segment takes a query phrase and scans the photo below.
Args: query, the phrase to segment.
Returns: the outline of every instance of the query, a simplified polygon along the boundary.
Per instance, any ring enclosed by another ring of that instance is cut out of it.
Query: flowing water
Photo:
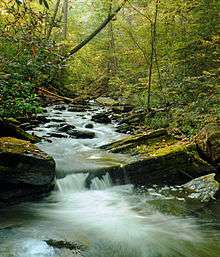
[[[66,138],[62,139],[52,138],[52,143],[46,142],[40,143],[38,146],[53,156],[57,164],[57,171],[60,177],[57,181],[57,189],[52,192],[50,196],[38,201],[25,203],[0,210],[0,257],[69,257],[73,256],[96,257],[220,257],[220,202],[218,201],[208,204],[202,204],[191,199],[191,201],[176,197],[173,193],[176,189],[172,188],[162,188],[154,187],[146,189],[135,189],[132,185],[116,186],[112,184],[108,174],[101,180],[96,178],[92,182],[90,190],[85,188],[86,171],[109,167],[113,165],[126,163],[132,157],[110,154],[97,150],[96,147],[123,136],[115,132],[113,125],[102,125],[94,123],[94,128],[89,130],[96,133],[96,137],[92,139],[76,139]],[[79,129],[84,130],[94,111],[83,113],[74,113],[66,111],[58,113],[52,107],[48,109],[48,117],[62,117],[67,122],[74,125]],[[64,240],[81,242],[87,247],[81,256],[66,249],[59,250],[51,247],[44,243],[46,239]],[[57,129],[46,124],[37,128],[35,132],[40,135],[45,135]],[[56,126],[55,120],[49,123]]]

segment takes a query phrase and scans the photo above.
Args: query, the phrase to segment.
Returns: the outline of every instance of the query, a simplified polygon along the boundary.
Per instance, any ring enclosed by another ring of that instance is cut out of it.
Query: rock
[[[135,150],[136,152],[136,147],[139,145],[144,145],[145,143],[149,143],[149,140],[154,139],[158,140],[158,141],[166,139],[170,138],[169,137],[168,131],[165,129],[160,129],[158,130],[145,132],[135,135],[128,136],[122,139],[100,147],[102,148],[100,149],[110,150],[111,152],[118,153],[116,152],[125,153],[130,152],[130,150],[134,153]]]
[[[94,125],[91,123],[89,123],[85,125],[85,128],[89,128],[90,129],[94,128]]]
[[[67,132],[76,128],[74,125],[68,124],[66,122],[66,124],[62,126],[57,130],[60,132]]]
[[[76,254],[76,253],[80,253],[82,251],[86,250],[87,247],[81,243],[77,242],[73,242],[61,240],[48,239],[50,240],[45,240],[46,243],[50,246],[55,247],[53,248],[64,249],[62,248],[68,249],[72,251]]]
[[[80,105],[71,105],[68,109],[68,111],[73,112],[84,112],[88,110],[89,109],[88,106]]]
[[[201,155],[203,157],[208,161],[214,165],[218,166],[220,169],[220,125],[218,124],[211,124],[213,123],[206,125],[197,135],[194,139],[197,145],[199,152]]]
[[[117,101],[109,97],[98,97],[95,101],[99,104],[103,106],[110,106],[119,105],[119,101]]]
[[[56,110],[61,111],[66,110],[66,106],[64,105],[56,105],[55,107],[54,105],[54,110]]]
[[[65,134],[61,133],[51,132],[52,133],[48,133],[47,136],[48,137],[62,138],[66,138],[69,137]]]
[[[16,125],[5,119],[0,118],[0,137],[13,137],[24,140],[27,140],[33,143],[36,143],[41,141],[41,138],[37,136],[32,134],[32,135],[26,132],[22,129],[20,128]]]
[[[183,185],[183,188],[189,193],[188,196],[189,198],[194,199],[200,200],[202,202],[208,202],[211,200],[215,200],[215,196],[219,193],[220,189],[220,185],[218,181],[216,180],[215,179],[215,173],[213,173],[195,179]]]
[[[98,113],[94,115],[93,115],[91,120],[95,122],[100,123],[106,124],[111,123],[111,120],[106,113]]]
[[[18,201],[25,198],[29,199],[31,197],[39,197],[41,194],[49,192],[53,188],[55,175],[55,162],[52,158],[42,151],[39,148],[28,141],[26,141],[10,137],[1,137],[0,142],[0,202],[14,201]]]
[[[113,112],[116,113],[120,114],[121,113],[125,113],[129,112],[133,110],[133,107],[128,105],[121,105],[123,106],[119,105],[121,106],[113,106],[112,109]]]
[[[63,122],[61,123],[65,122],[65,119],[61,118],[50,118],[49,121],[52,122]]]
[[[135,185],[150,185],[154,184],[165,185],[180,185],[200,176],[208,174],[216,171],[214,167],[199,157],[198,153],[196,149],[196,145],[184,140],[180,141],[176,139],[174,135],[167,130],[163,129],[140,134],[139,135],[129,136],[123,139],[101,147],[112,152],[132,154],[136,159],[127,164],[122,167],[109,171],[109,174],[113,182],[117,184],[131,183]],[[96,173],[90,175],[85,183],[89,184],[89,180],[93,179],[97,175],[104,175],[105,173]]]
[[[90,131],[86,131],[74,130],[70,130],[72,131],[68,131],[68,135],[70,135],[72,137],[79,139],[91,139],[95,138],[95,133]]]

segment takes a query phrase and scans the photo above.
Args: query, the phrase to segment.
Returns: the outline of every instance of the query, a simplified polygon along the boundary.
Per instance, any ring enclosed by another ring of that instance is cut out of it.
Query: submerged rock
[[[36,197],[43,193],[49,192],[53,187],[55,175],[55,161],[49,156],[45,153],[41,151],[38,147],[27,141],[22,140],[10,137],[1,137],[0,142],[0,201],[19,201],[19,198],[23,198]]]
[[[202,202],[208,202],[211,200],[215,200],[215,196],[219,193],[220,189],[220,184],[215,178],[215,173],[211,173],[213,174],[206,175],[195,179],[183,185],[183,188],[189,193],[188,196],[190,198],[199,200]]]
[[[48,239],[50,240],[45,240],[45,241],[48,245],[53,247],[56,248],[61,249],[65,248],[63,249],[68,249],[74,252],[74,254],[79,253],[82,251],[86,250],[87,247],[81,243],[77,242],[73,242],[61,240]]]

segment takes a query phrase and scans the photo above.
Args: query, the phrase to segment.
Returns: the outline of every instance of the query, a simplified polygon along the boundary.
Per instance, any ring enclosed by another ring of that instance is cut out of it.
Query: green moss
[[[142,133],[136,135],[132,135],[104,146],[101,148],[115,152],[123,152],[123,153],[131,151],[133,152],[136,147],[141,145],[150,143],[152,139],[153,140],[160,141],[162,137],[163,138],[170,138],[170,134],[169,136],[167,130],[163,129],[159,129],[161,130],[158,130]]]
[[[19,139],[27,140],[33,143],[36,143],[41,141],[41,138],[35,135],[32,135],[28,133],[22,129],[17,126],[14,121],[11,121],[11,119],[1,119],[0,117],[0,136],[5,137],[15,137]]]
[[[24,154],[37,155],[42,158],[49,159],[52,157],[48,157],[46,153],[43,152],[34,145],[28,141],[26,141],[19,139],[11,137],[1,137],[0,140],[0,153],[9,154],[18,154],[16,155]]]

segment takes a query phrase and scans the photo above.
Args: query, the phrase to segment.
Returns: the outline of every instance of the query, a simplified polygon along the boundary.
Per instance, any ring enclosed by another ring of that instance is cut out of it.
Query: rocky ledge
[[[136,159],[136,161],[132,161],[122,167],[117,167],[108,171],[113,183],[120,184],[131,183],[137,185],[150,185],[154,184],[165,185],[180,185],[188,182],[193,179],[212,173],[217,173],[216,180],[219,176],[218,165],[215,161],[215,165],[207,159],[202,156],[198,150],[200,146],[195,142],[190,142],[177,131],[164,129],[161,129],[129,136],[123,139],[101,147],[101,148],[112,152],[132,154]],[[212,138],[216,138],[212,142],[212,156],[216,156],[216,152],[219,147],[217,138],[219,134],[212,135]],[[88,187],[92,179],[97,176],[100,177],[106,174],[102,172],[98,172],[89,174],[86,183]],[[200,136],[200,145],[202,140]]]
[[[41,151],[38,147],[34,145],[29,141],[24,140],[13,137],[0,137],[0,205],[13,204],[25,200],[33,199],[38,198],[52,190],[54,186],[55,170],[55,161],[49,156],[45,153]]]

